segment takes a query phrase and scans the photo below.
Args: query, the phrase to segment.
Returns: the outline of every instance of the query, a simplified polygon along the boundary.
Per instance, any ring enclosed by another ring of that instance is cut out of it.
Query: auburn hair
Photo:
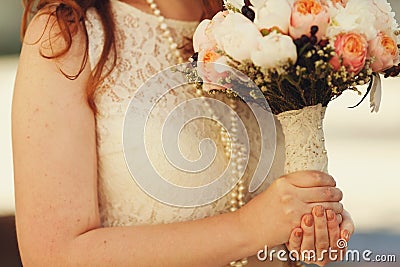
[[[21,30],[21,37],[24,38],[30,20],[38,13],[49,16],[48,24],[51,21],[55,21],[56,25],[59,30],[56,34],[63,39],[65,46],[49,55],[45,54],[41,52],[41,55],[46,58],[53,59],[58,58],[66,54],[70,49],[72,45],[74,35],[82,30],[85,37],[85,51],[79,71],[75,74],[71,75],[63,72],[65,77],[72,80],[78,78],[84,69],[88,59],[89,40],[87,29],[85,24],[86,16],[86,11],[90,8],[94,8],[97,12],[101,20],[104,31],[104,43],[102,53],[96,66],[94,66],[89,84],[87,86],[87,99],[91,108],[96,111],[94,100],[94,94],[97,87],[112,70],[115,65],[118,52],[115,45],[115,24],[112,13],[110,0],[22,0],[25,8],[22,19]],[[203,19],[210,18],[219,11],[223,9],[223,0],[201,0],[203,4]],[[105,71],[106,64],[111,58],[111,67]],[[55,25],[46,25],[52,30]],[[51,40],[38,40],[41,41],[51,42]]]

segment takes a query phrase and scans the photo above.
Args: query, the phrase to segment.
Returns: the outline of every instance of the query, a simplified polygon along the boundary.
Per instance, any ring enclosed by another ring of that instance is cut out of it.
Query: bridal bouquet
[[[193,41],[196,53],[194,58],[197,62],[197,71],[205,86],[216,79],[227,88],[226,93],[235,94],[235,87],[244,81],[238,80],[234,81],[228,70],[220,66],[230,66],[244,73],[260,88],[272,111],[280,122],[285,136],[286,156],[285,172],[310,169],[314,170],[327,171],[327,161],[322,124],[326,107],[330,101],[338,97],[346,90],[354,90],[358,92],[357,86],[369,84],[367,94],[371,94],[371,107],[374,112],[379,110],[381,90],[379,72],[388,76],[397,76],[399,72],[398,25],[395,20],[390,4],[384,0],[225,0],[225,10],[220,12],[211,20],[203,20],[196,30]],[[207,90],[221,90],[221,88],[210,86]]]

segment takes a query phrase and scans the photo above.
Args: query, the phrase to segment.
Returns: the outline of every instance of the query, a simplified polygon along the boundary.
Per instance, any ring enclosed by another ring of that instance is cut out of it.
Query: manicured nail
[[[350,235],[349,231],[347,230],[343,230],[343,231],[342,235],[345,240],[346,238],[346,241],[349,241]]]
[[[335,213],[331,210],[327,210],[327,219],[328,221],[332,221],[335,220]]]
[[[310,215],[306,215],[304,219],[304,222],[307,227],[312,227],[313,225],[313,217]]]
[[[300,238],[302,237],[303,233],[301,230],[299,230],[295,232],[295,237]]]
[[[321,206],[317,206],[314,208],[314,212],[315,216],[319,217],[323,217],[325,212],[324,207]]]

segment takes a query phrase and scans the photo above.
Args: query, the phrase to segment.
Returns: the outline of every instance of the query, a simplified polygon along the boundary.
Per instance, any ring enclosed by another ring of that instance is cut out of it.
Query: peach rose
[[[224,89],[223,87],[216,85],[220,79],[223,79],[229,76],[227,61],[226,57],[218,53],[215,48],[205,49],[200,51],[198,57],[197,69],[199,76],[204,80],[203,89],[207,91],[213,89],[220,90]]]
[[[336,55],[331,59],[330,63],[336,71],[342,66],[345,66],[348,71],[357,74],[364,68],[367,56],[368,45],[367,41],[365,37],[357,33],[348,33],[346,34],[341,34],[336,37],[334,44]]]
[[[319,30],[316,36],[320,40],[325,37],[326,31],[328,26],[330,22],[330,17],[327,6],[323,5],[319,0],[298,0],[293,3],[291,19],[289,29],[289,34],[295,39],[299,38],[303,35],[310,36],[310,31],[312,26],[318,26]]]
[[[393,38],[381,32],[377,37],[369,42],[369,56],[373,58],[373,62],[371,66],[374,72],[378,72],[383,71],[399,63],[399,53],[397,45]]]

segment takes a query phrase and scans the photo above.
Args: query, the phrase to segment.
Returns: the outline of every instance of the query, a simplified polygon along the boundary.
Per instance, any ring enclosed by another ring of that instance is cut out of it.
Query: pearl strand
[[[231,182],[236,182],[238,178],[238,174],[243,170],[242,160],[241,155],[246,155],[246,150],[244,146],[237,146],[237,137],[235,136],[237,132],[237,125],[235,113],[236,106],[235,99],[231,98],[229,103],[231,108],[231,122],[230,137],[226,130],[221,126],[220,135],[220,139],[224,146],[224,152],[227,157],[232,157],[232,165],[234,168],[232,172]],[[232,190],[230,194],[230,206],[229,211],[234,212],[241,208],[241,207],[245,205],[245,191],[246,189],[244,180],[241,176],[236,186]],[[242,267],[248,264],[248,260],[249,259],[245,258],[237,261],[232,261],[229,265],[233,267]],[[204,101],[204,104],[210,113],[210,114],[214,114],[214,112],[208,102]],[[205,93],[202,89],[197,88],[196,94],[200,97]],[[213,115],[213,119],[218,119],[218,118]]]
[[[242,171],[244,167],[240,164],[242,160],[240,155],[245,155],[246,151],[244,147],[240,147],[236,144],[237,138],[234,136],[237,132],[237,126],[235,112],[236,104],[234,98],[230,99],[231,115],[231,129],[232,135],[231,139],[225,129],[221,127],[220,137],[221,141],[224,145],[225,153],[227,157],[232,157],[232,162],[234,169],[232,172],[232,182],[237,181],[238,172]],[[153,13],[158,19],[160,29],[163,31],[163,37],[167,40],[170,45],[170,49],[179,64],[183,64],[184,60],[178,48],[178,44],[174,40],[169,29],[167,24],[165,22],[165,17],[161,15],[161,12],[154,0],[146,0],[150,7]],[[233,212],[245,205],[245,184],[242,178],[241,178],[230,194],[230,206],[229,211]],[[240,260],[230,262],[230,266],[237,267],[242,267],[248,264],[248,259],[245,258]],[[213,110],[207,101],[203,101],[210,114],[214,114]],[[203,90],[196,87],[196,93],[200,98],[203,94]],[[217,119],[215,115],[213,115],[213,119]]]
[[[244,146],[239,146],[237,143],[237,123],[235,113],[236,106],[235,99],[231,97],[230,101],[231,113],[231,141],[230,143],[228,134],[225,129],[221,128],[221,140],[225,146],[225,152],[228,157],[231,156],[232,160],[233,167],[235,168],[232,172],[232,177],[233,181],[237,181],[237,177],[239,180],[234,188],[230,194],[230,212],[234,212],[239,209],[245,205],[245,189],[246,191],[245,183],[243,177],[236,176],[245,168],[242,164],[242,160],[241,155],[246,155],[246,150]],[[230,262],[230,266],[235,267],[242,267],[248,264],[248,258],[243,258],[243,259],[235,261]]]
[[[178,45],[173,38],[169,29],[168,30],[168,26],[165,21],[165,17],[161,15],[161,12],[154,0],[146,0],[150,7],[153,13],[157,18],[159,25],[160,28],[163,32],[163,37],[168,41],[170,50],[171,50],[172,54],[176,59],[178,64],[183,64],[184,60],[178,48]]]

